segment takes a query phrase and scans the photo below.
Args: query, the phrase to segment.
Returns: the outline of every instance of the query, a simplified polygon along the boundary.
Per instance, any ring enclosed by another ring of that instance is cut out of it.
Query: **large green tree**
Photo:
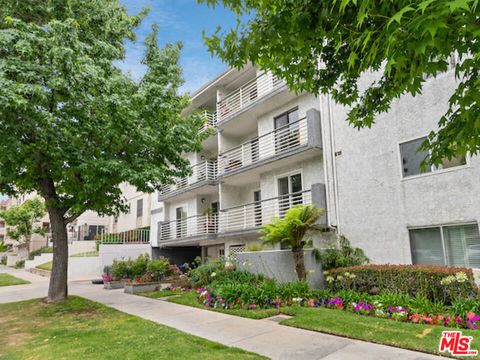
[[[236,27],[227,31],[220,30],[205,39],[210,51],[235,67],[241,67],[249,61],[285,80],[292,90],[331,94],[334,100],[349,107],[348,121],[358,128],[372,126],[378,113],[387,112],[393,101],[405,94],[418,95],[428,77],[437,75],[448,70],[451,55],[456,54],[461,60],[454,66],[459,83],[449,101],[447,112],[439,120],[439,131],[432,131],[424,144],[431,152],[430,161],[435,164],[441,163],[443,159],[458,155],[477,154],[480,149],[480,29],[478,0],[344,0],[328,1],[306,0],[197,0],[214,6],[220,3],[234,11],[238,16],[239,21]],[[378,72],[378,78],[367,86],[365,90],[360,88],[359,81],[363,74],[371,71]]]
[[[202,136],[198,134],[203,121],[196,115],[183,119],[180,114],[188,102],[187,97],[179,95],[178,91],[183,82],[179,63],[180,44],[172,44],[160,49],[157,43],[157,31],[156,26],[146,40],[146,52],[143,62],[148,70],[139,82],[121,72],[114,64],[125,56],[124,43],[125,39],[134,40],[134,30],[147,12],[129,16],[118,0],[0,0],[0,193],[13,195],[35,191],[44,198],[50,220],[54,247],[53,266],[47,301],[63,301],[67,296],[67,268],[68,254],[66,226],[88,209],[103,215],[116,214],[126,208],[118,184],[128,182],[144,192],[152,192],[162,184],[171,182],[173,177],[188,175],[187,161],[180,154],[199,149]]]

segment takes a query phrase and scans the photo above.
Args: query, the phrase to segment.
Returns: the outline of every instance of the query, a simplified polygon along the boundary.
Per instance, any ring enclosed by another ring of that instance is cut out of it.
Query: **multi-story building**
[[[3,243],[6,239],[7,232],[6,229],[6,225],[4,221],[0,219],[0,243]],[[7,209],[8,204],[8,200],[0,200],[0,212],[1,212]]]
[[[374,263],[414,263],[465,266],[480,269],[480,240],[478,224],[480,220],[480,158],[467,156],[444,160],[440,166],[429,166],[423,170],[421,164],[429,152],[417,151],[427,135],[438,128],[437,124],[448,108],[448,101],[458,84],[453,70],[428,79],[420,95],[403,97],[393,103],[389,112],[378,116],[375,125],[370,129],[356,130],[346,122],[346,109],[332,102],[328,96],[321,96],[320,100],[327,184],[327,206],[329,210],[329,224],[350,239],[354,245],[362,247]]]
[[[213,258],[243,251],[248,243],[258,239],[258,230],[261,225],[282,214],[293,205],[313,203],[320,207],[325,208],[325,194],[319,100],[311,94],[296,95],[288,90],[285,84],[267,72],[261,72],[249,65],[241,70],[231,69],[221,74],[194,94],[186,114],[199,110],[205,115],[205,126],[212,134],[203,142],[203,150],[198,153],[185,154],[191,165],[191,175],[164,187],[152,197],[151,242],[155,252],[173,257],[187,258],[199,254]]]

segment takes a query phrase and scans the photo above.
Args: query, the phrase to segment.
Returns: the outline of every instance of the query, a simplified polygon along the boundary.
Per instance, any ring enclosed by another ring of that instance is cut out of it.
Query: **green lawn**
[[[71,297],[65,304],[45,305],[40,299],[6,304],[0,304],[0,327],[2,331],[0,338],[0,359],[14,360],[19,359],[44,360],[53,359],[113,359],[196,359],[200,358],[217,359],[259,359],[263,357],[238,349],[228,347],[157,324],[78,297]]]
[[[98,257],[99,255],[98,251],[95,250],[93,251],[86,252],[74,254],[69,257]]]
[[[3,286],[18,285],[25,284],[29,284],[30,282],[24,280],[19,278],[17,278],[9,274],[5,273],[0,273],[0,287]]]
[[[280,324],[356,339],[430,353],[438,354],[438,346],[442,331],[452,329],[439,326],[432,326],[400,322],[368,316],[363,316],[340,310],[334,310],[322,308],[311,308],[295,306],[279,309],[237,310],[239,309],[228,310],[208,308],[198,303],[197,297],[194,292],[185,292],[181,296],[169,298],[167,301],[223,313],[255,319],[260,319],[276,315],[280,313],[291,315],[294,317],[283,321]],[[475,331],[462,329],[464,335],[473,336],[473,344],[471,348],[480,350],[480,330]],[[141,294],[154,298],[162,297],[154,293]]]
[[[35,267],[39,269],[51,271],[52,269],[52,261],[50,261],[48,262],[37,266]]]

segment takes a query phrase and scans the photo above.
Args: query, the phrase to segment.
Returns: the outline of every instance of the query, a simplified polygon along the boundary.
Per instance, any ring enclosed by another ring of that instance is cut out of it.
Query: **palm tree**
[[[263,225],[259,232],[263,235],[261,238],[265,244],[275,245],[280,244],[285,245],[291,248],[295,265],[295,269],[299,280],[306,280],[306,275],[304,259],[304,248],[308,241],[305,235],[310,234],[319,233],[325,229],[322,225],[317,224],[318,220],[325,212],[325,210],[318,208],[313,205],[299,205],[291,208],[286,212],[284,218],[275,218],[268,224]]]

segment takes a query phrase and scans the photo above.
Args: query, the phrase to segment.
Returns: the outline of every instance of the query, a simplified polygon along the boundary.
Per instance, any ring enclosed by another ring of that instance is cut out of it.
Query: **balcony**
[[[217,114],[216,112],[212,112],[205,110],[203,111],[202,111],[201,115],[204,119],[204,124],[201,130],[201,132],[205,131],[208,129],[215,128],[217,124]]]
[[[166,184],[161,187],[158,193],[158,201],[162,201],[172,196],[179,194],[179,193],[188,191],[194,188],[200,187],[204,185],[209,185],[214,184],[217,176],[217,162],[214,160],[207,160],[191,166],[191,174],[186,177],[178,179],[174,184]]]
[[[320,132],[320,128],[310,127],[308,125],[309,117],[307,117],[250,140],[219,155],[218,160],[218,177],[231,175],[250,168],[282,158],[307,148],[320,148],[321,144],[319,141],[321,135],[315,136],[314,131]]]
[[[216,234],[218,229],[218,215],[215,214],[211,215],[204,215],[188,217],[182,219],[161,223],[159,224],[158,235],[160,242],[166,242],[174,240],[179,240],[186,239],[202,235],[203,236],[211,234]]]
[[[204,238],[220,236],[223,234],[228,235],[235,232],[256,231],[262,225],[269,222],[275,217],[283,217],[287,210],[295,205],[312,204],[312,190],[306,190],[260,201],[233,207],[227,209],[221,210],[219,214],[186,217],[184,219],[161,223],[159,225],[159,237],[160,243],[164,243],[188,240],[192,240],[199,237]]]
[[[126,231],[118,233],[107,233],[105,232],[100,235],[100,240],[102,244],[120,244],[124,245],[135,244],[148,244],[150,241],[150,228],[144,228],[142,229],[138,229]]]
[[[262,73],[263,74],[248,82],[228,95],[217,103],[218,122],[221,122],[235,115],[244,109],[255,103],[263,97],[283,87],[286,84],[281,80],[275,77],[269,72]]]

